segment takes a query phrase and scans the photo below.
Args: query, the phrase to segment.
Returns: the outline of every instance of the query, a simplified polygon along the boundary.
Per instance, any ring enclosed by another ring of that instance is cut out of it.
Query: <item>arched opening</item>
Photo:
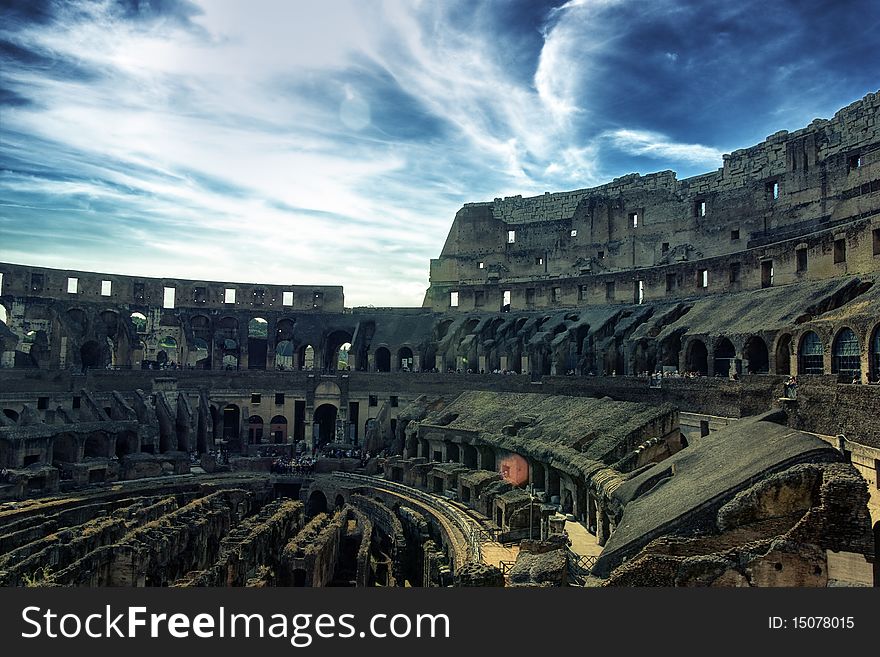
[[[291,587],[306,587],[307,575],[306,570],[298,568],[293,571]]]
[[[276,415],[271,419],[270,426],[270,433],[273,443],[280,444],[287,442],[287,425],[288,425],[286,417],[280,415]]]
[[[481,469],[494,472],[498,470],[498,466],[494,450],[488,446],[482,446],[478,448],[481,459]]]
[[[95,341],[88,341],[82,345],[80,351],[82,370],[102,368],[106,366],[100,344]]]
[[[261,317],[257,317],[250,320],[248,324],[248,369],[252,369],[265,370],[267,357],[268,321]]]
[[[335,330],[328,335],[325,342],[326,347],[324,351],[324,362],[322,366],[326,372],[344,371],[348,366],[348,353],[351,348],[352,335],[348,332],[343,330]]]
[[[637,342],[633,350],[632,363],[632,374],[639,375],[646,373],[652,373],[656,370],[657,360],[656,354],[657,348],[655,340],[642,339]]]
[[[791,334],[784,334],[777,340],[776,355],[776,374],[783,375],[787,375],[791,374]]]
[[[763,339],[757,336],[751,336],[746,342],[744,346],[744,357],[748,362],[748,367],[747,372],[750,374],[765,374],[769,373],[769,355],[767,346]]]
[[[222,431],[223,439],[228,441],[238,439],[239,435],[240,411],[236,405],[231,404],[224,407],[222,413]]]
[[[389,350],[384,347],[380,347],[376,350],[375,355],[376,371],[383,372],[390,372],[391,368],[391,355]]]
[[[344,497],[340,494],[337,494],[336,498],[335,499],[335,509],[340,510],[344,507],[345,503]]]
[[[125,431],[116,436],[115,453],[118,458],[121,458],[129,454],[137,453],[138,449],[138,442],[137,435],[133,432],[129,431]]]
[[[721,338],[716,344],[714,352],[714,370],[715,376],[724,376],[728,375],[735,360],[736,354],[734,346],[728,338]]]
[[[209,343],[205,340],[201,338],[194,338],[190,346],[188,363],[192,368],[199,369],[210,369],[210,358]]]
[[[19,413],[12,409],[4,409],[3,412],[6,417],[17,423],[19,417]]]
[[[688,350],[686,358],[686,371],[692,373],[698,373],[704,376],[708,374],[708,351],[704,342],[700,340],[692,340],[688,345]]]
[[[178,354],[178,347],[177,340],[170,336],[165,336],[158,344],[158,349],[160,350],[157,354],[157,361],[161,366],[174,367],[179,363]]]
[[[403,347],[398,350],[397,359],[397,363],[399,371],[412,371],[414,367],[414,359],[412,350],[408,347]]]
[[[314,443],[319,446],[335,441],[337,409],[333,404],[322,404],[315,409],[313,420],[313,431]]]
[[[874,329],[869,345],[869,361],[871,372],[871,381],[880,382],[880,325]]]
[[[447,443],[446,452],[447,462],[460,463],[460,454],[459,445],[455,443]]]
[[[292,341],[288,340],[283,340],[276,345],[275,356],[275,370],[289,370],[293,369],[293,365],[294,347]]]
[[[99,433],[94,433],[89,435],[84,444],[84,458],[109,458],[108,440],[106,435]]]
[[[137,334],[145,334],[147,331],[147,319],[145,315],[139,312],[133,312],[130,316],[131,322]]]
[[[854,332],[847,326],[840,330],[833,343],[832,352],[832,373],[838,374],[843,378],[861,381],[860,347],[858,339]]]
[[[546,485],[546,478],[544,465],[536,461],[530,461],[530,474],[531,482],[537,490],[544,490]]]
[[[817,334],[812,331],[808,331],[803,336],[800,343],[799,356],[799,374],[808,375],[819,375],[824,374],[824,348],[821,340]]]
[[[257,415],[253,415],[248,418],[248,444],[257,444],[262,442],[263,432],[263,418]]]
[[[60,434],[53,439],[53,461],[63,463],[74,463],[79,461],[79,443],[75,436],[68,434]]]
[[[315,365],[315,349],[310,345],[305,345],[299,350],[300,360],[300,369],[305,370],[313,370]]]
[[[473,469],[477,469],[478,463],[477,449],[472,445],[466,444],[462,444],[462,450],[463,464],[467,467]]]
[[[326,513],[328,509],[327,499],[324,493],[319,490],[314,490],[309,496],[307,504],[307,516],[312,517],[320,513]]]

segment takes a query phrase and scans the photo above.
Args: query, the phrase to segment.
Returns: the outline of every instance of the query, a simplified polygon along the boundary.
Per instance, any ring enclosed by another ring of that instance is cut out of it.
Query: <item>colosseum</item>
[[[871,93],[832,116],[724,156],[722,169],[680,180],[673,171],[624,176],[594,188],[465,204],[455,216],[440,255],[430,262],[430,284],[420,308],[346,307],[343,287],[148,278],[0,263],[0,584],[7,586],[511,586],[878,586],[880,580],[880,93]]]

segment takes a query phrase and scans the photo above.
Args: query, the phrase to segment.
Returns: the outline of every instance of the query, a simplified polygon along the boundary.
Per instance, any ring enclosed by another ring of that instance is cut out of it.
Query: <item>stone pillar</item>
[[[479,370],[481,371],[485,371],[486,369],[487,360],[485,355],[481,355],[478,357],[479,365]]]
[[[420,371],[421,369],[421,364],[420,355],[414,352],[413,357],[413,371]]]
[[[521,359],[522,366],[521,367],[521,374],[530,374],[530,369],[529,356],[523,355]]]
[[[376,372],[375,357],[375,353],[370,351],[367,355],[368,362],[367,369],[370,372]]]

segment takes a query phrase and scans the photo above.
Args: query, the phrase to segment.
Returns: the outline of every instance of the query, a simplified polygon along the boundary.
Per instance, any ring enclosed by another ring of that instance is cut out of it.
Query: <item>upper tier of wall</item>
[[[848,223],[880,216],[880,94],[873,93],[837,112],[831,120],[817,119],[807,127],[791,133],[782,131],[772,135],[763,143],[725,155],[722,169],[679,181],[671,170],[647,175],[630,174],[598,187],[526,198],[515,196],[484,203],[468,203],[457,213],[440,257],[431,261],[431,285],[423,305],[442,311],[450,307],[450,292],[485,290],[492,307],[500,291],[518,283],[592,276],[753,252],[782,240],[795,241],[823,231],[842,229]],[[552,300],[537,299],[534,305],[550,305]],[[876,263],[871,261],[866,271],[877,271]],[[832,271],[817,277],[840,274]]]

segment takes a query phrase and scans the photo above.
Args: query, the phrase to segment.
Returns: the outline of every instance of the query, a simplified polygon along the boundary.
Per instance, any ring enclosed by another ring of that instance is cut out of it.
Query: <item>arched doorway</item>
[[[252,369],[265,370],[267,357],[268,321],[261,317],[257,317],[250,320],[248,324],[248,369]]]
[[[832,352],[832,372],[837,374],[846,379],[857,379],[861,381],[860,347],[858,339],[854,332],[847,326],[840,330],[833,343]]]
[[[159,351],[156,359],[160,366],[166,365],[172,367],[179,362],[178,355],[178,347],[177,340],[170,336],[165,336],[158,344]]]
[[[769,373],[769,355],[767,346],[763,339],[757,336],[751,336],[746,342],[744,346],[744,357],[748,362],[748,368],[747,373],[752,374],[765,374]]]
[[[412,371],[414,367],[413,351],[408,347],[402,347],[398,352],[397,359],[397,363],[399,371]]]
[[[207,341],[201,338],[195,338],[190,346],[188,362],[191,367],[197,369],[210,369],[210,358],[209,345]]]
[[[327,499],[324,493],[319,490],[314,490],[309,496],[306,509],[307,513],[307,516],[312,517],[320,513],[326,513],[328,509]]]
[[[806,375],[819,375],[824,374],[824,348],[821,340],[817,334],[812,331],[808,331],[803,336],[800,343],[799,356],[799,374]]]
[[[376,371],[383,372],[390,372],[391,368],[391,355],[389,350],[384,347],[379,347],[375,353],[375,357]]]
[[[300,348],[300,369],[307,370],[313,370],[315,366],[315,349],[310,345],[305,345]]]
[[[134,327],[137,334],[145,334],[147,331],[147,319],[145,315],[139,312],[133,312],[130,316],[131,322]]]
[[[726,338],[721,338],[716,344],[714,352],[714,372],[715,376],[724,376],[728,375],[735,360],[736,354],[735,349],[730,340]]]
[[[687,372],[698,373],[704,376],[708,374],[708,351],[705,343],[701,340],[696,339],[689,342],[686,360],[686,368]]]
[[[82,345],[80,350],[82,370],[101,368],[106,366],[104,360],[103,351],[99,343],[95,341],[88,341]]]
[[[237,440],[239,436],[240,410],[236,405],[231,404],[224,407],[222,413],[222,431],[223,439],[228,441],[233,440]]]
[[[137,453],[138,449],[138,441],[137,436],[134,432],[126,431],[117,436],[115,446],[115,453],[118,459],[130,454]]]
[[[53,462],[74,463],[79,461],[79,444],[77,439],[72,434],[61,434],[54,438],[53,443]]]
[[[263,432],[263,418],[257,415],[253,415],[248,418],[248,444],[257,444],[262,442]]]
[[[334,330],[326,338],[325,342],[323,369],[328,372],[334,372],[338,370],[345,370],[348,365],[348,353],[351,347],[352,336],[349,332],[342,330]]]
[[[776,355],[776,374],[783,375],[787,375],[791,374],[791,334],[784,334],[777,340]]]
[[[313,438],[315,446],[320,446],[335,441],[337,409],[333,404],[326,403],[317,407],[314,413],[313,422]]]
[[[281,444],[287,442],[287,421],[285,417],[281,415],[276,415],[271,419],[270,428],[270,432],[273,444]]]

